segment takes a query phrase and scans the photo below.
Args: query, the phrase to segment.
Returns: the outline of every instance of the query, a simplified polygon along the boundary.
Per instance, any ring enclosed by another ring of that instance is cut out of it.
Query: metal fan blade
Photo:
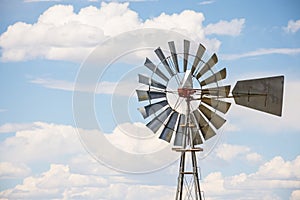
[[[156,66],[152,63],[152,61],[147,58],[146,59],[144,65],[149,69],[160,77],[167,82],[169,81],[169,77],[168,79]]]
[[[193,75],[199,63],[200,62],[203,55],[206,49],[202,44],[199,44],[198,48],[193,64],[191,70],[191,72]]]
[[[258,79],[238,81],[234,88],[232,92],[236,104],[244,106],[251,108],[271,114],[279,116],[283,115],[282,114],[283,92],[284,80],[284,76],[278,76],[274,77],[270,77]]]
[[[226,121],[226,120],[214,112],[212,111],[202,104],[200,104],[199,108],[200,110],[205,116],[213,125],[216,129],[219,129]]]
[[[210,58],[204,65],[201,69],[197,74],[196,78],[198,79],[204,74],[208,71],[218,62],[218,58],[217,58],[216,54],[213,54]]]
[[[148,105],[144,107],[138,108],[138,109],[144,118],[146,118],[153,114],[157,112],[168,104],[167,100],[165,100],[152,104]]]
[[[155,133],[157,132],[164,122],[168,117],[172,111],[173,110],[169,107],[153,119],[147,124],[145,125]]]
[[[159,138],[164,140],[168,142],[170,142],[171,139],[174,131],[174,128],[178,118],[178,114],[177,112],[173,112],[166,125],[161,134]]]
[[[155,51],[156,54],[167,70],[171,77],[172,75],[173,77],[174,73],[170,67],[170,66],[165,57],[160,47],[158,47]]]
[[[185,138],[184,135],[184,127],[185,119],[185,115],[181,114],[180,114],[178,123],[175,136],[174,145],[177,146],[183,146]]]
[[[201,87],[202,86],[207,85],[211,83],[219,81],[226,78],[226,68],[223,68],[223,69],[216,73],[204,80],[200,82]]]
[[[199,111],[200,110],[195,110],[193,113],[199,125],[199,127],[204,139],[207,140],[216,135],[215,131],[211,128],[209,124],[201,114]]]
[[[211,88],[203,89],[201,91],[202,96],[205,95],[220,97],[228,97],[230,90],[231,86],[229,85],[225,86]]]
[[[187,69],[188,59],[190,44],[190,41],[186,40],[184,40],[184,61],[183,59],[184,63],[183,61],[184,67],[184,73]]]
[[[154,92],[150,91],[136,90],[137,95],[138,97],[138,101],[152,100],[153,99],[162,98],[166,97],[166,93],[162,92]]]
[[[192,89],[193,87],[193,82],[191,72],[192,71],[188,70],[185,72],[185,75],[180,86],[182,88],[188,88]]]
[[[177,71],[178,72],[179,72],[179,68],[177,55],[175,47],[174,41],[170,41],[169,43],[168,41],[170,51],[171,53],[172,59],[175,65],[175,67]]]
[[[209,105],[213,108],[225,114],[229,109],[231,105],[231,103],[215,99],[211,98],[207,98],[205,97],[201,99],[201,101]]]
[[[141,83],[147,85],[152,86],[157,88],[166,89],[166,86],[154,80],[149,77],[139,74],[138,73],[139,83]]]
[[[192,139],[193,145],[198,145],[203,143],[203,142],[199,133],[198,129],[195,127],[191,129],[192,133]]]

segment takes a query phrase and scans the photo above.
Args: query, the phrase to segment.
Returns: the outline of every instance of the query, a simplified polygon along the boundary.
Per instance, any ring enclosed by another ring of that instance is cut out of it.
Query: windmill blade
[[[223,68],[223,69],[216,73],[204,80],[200,82],[201,87],[202,86],[207,85],[211,83],[219,81],[226,78],[226,68]]]
[[[198,79],[208,71],[218,62],[218,58],[217,58],[216,54],[213,54],[210,58],[204,65],[201,69],[197,74],[196,78]]]
[[[139,74],[138,75],[139,83],[141,83],[146,85],[151,86],[162,89],[166,89],[166,86],[154,80],[149,77]]]
[[[187,69],[188,59],[190,44],[190,41],[186,40],[184,40],[184,58],[183,62],[184,66],[184,73]]]
[[[229,85],[225,86],[218,87],[203,89],[201,90],[201,94],[202,96],[206,95],[220,97],[228,97],[230,90],[231,86]]]
[[[167,70],[171,77],[172,75],[173,77],[174,73],[170,67],[169,64],[166,59],[160,47],[158,47],[155,51],[156,54]]]
[[[209,124],[201,114],[199,111],[200,110],[195,110],[193,113],[199,125],[199,127],[204,139],[207,140],[216,135],[215,131],[211,128]]]
[[[278,76],[274,77],[269,77],[265,78],[248,80],[238,81],[234,88],[232,92],[236,104],[240,105],[271,114],[279,116],[283,115],[282,114],[283,92],[284,80],[284,76]]]
[[[199,133],[198,129],[195,127],[194,127],[191,129],[192,133],[192,139],[193,145],[196,145],[203,144],[203,142]]]
[[[169,78],[164,75],[152,62],[150,59],[146,58],[144,65],[153,72],[161,78],[167,82],[169,81]]]
[[[198,48],[193,64],[191,70],[191,72],[193,75],[198,65],[201,60],[204,53],[206,49],[202,44],[199,44]]]
[[[226,120],[214,112],[212,111],[202,104],[200,104],[199,108],[200,110],[205,116],[213,125],[216,129],[219,129],[226,121]]]
[[[179,68],[177,55],[175,47],[174,41],[170,41],[169,43],[168,41],[170,51],[171,53],[172,59],[175,65],[176,71],[179,72]]]
[[[175,137],[174,144],[176,146],[183,146],[185,138],[184,133],[184,127],[185,119],[185,115],[181,114],[180,113],[179,120],[177,126]]]
[[[225,114],[229,109],[231,105],[231,103],[227,102],[212,98],[207,98],[205,97],[200,100],[205,103],[206,103],[206,104],[211,106],[213,108]]]
[[[154,92],[150,91],[136,90],[137,95],[138,97],[138,101],[142,101],[155,99],[162,98],[166,98],[166,93],[162,92]]]
[[[155,133],[157,132],[164,122],[168,117],[172,111],[173,110],[169,107],[167,107],[166,110],[165,110],[153,119],[147,124],[145,125]]]
[[[177,112],[173,112],[166,125],[161,134],[159,138],[164,140],[168,142],[170,142],[171,139],[174,131],[174,128],[178,118],[178,114]]]
[[[154,114],[160,110],[167,105],[168,105],[168,104],[167,100],[165,100],[152,104],[150,104],[144,107],[138,108],[138,109],[142,115],[144,119],[145,118],[146,118],[153,114]]]

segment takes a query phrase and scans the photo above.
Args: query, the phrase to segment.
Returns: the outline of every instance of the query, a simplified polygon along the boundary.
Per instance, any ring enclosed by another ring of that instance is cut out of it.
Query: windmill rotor
[[[216,135],[216,131],[227,121],[221,116],[227,112],[231,104],[220,99],[229,95],[230,86],[223,86],[219,83],[226,78],[226,68],[216,72],[212,69],[218,61],[216,54],[213,54],[206,63],[201,59],[207,49],[200,43],[195,56],[189,53],[190,45],[190,41],[184,40],[184,53],[177,53],[174,42],[168,42],[171,55],[166,57],[160,47],[154,50],[155,53],[160,61],[160,64],[156,65],[147,57],[144,64],[152,73],[150,77],[145,75],[139,74],[139,83],[143,84],[148,86],[148,90],[137,90],[138,100],[142,102],[147,100],[148,104],[138,109],[145,119],[150,119],[146,126],[151,129],[154,133],[160,134],[159,138],[168,142],[172,141],[175,146],[182,146],[183,142],[179,138],[183,140],[181,127],[184,122],[185,115],[189,115],[191,122],[194,126],[193,145],[198,145]],[[187,99],[189,102],[189,110],[187,114]]]
[[[148,121],[146,126],[161,139],[174,145],[173,151],[181,152],[177,191],[176,192],[176,199],[182,199],[184,194],[188,199],[202,199],[202,192],[200,188],[197,166],[196,152],[203,151],[204,144],[209,140],[217,135],[219,130],[226,122],[225,115],[229,110],[232,104],[225,99],[233,98],[236,104],[278,116],[282,115],[283,90],[284,76],[269,77],[257,79],[238,81],[235,85],[230,96],[231,85],[222,86],[221,82],[226,79],[227,73],[225,68],[216,71],[214,66],[218,63],[218,58],[216,54],[212,54],[206,62],[203,58],[206,48],[200,43],[194,56],[190,51],[191,42],[187,40],[183,40],[183,53],[177,53],[174,41],[168,42],[170,55],[166,57],[160,47],[153,51],[161,62],[156,65],[147,57],[144,64],[151,72],[151,76],[139,74],[139,83],[147,86],[146,90],[136,90],[139,102],[148,102],[145,106],[138,108],[144,119]],[[191,152],[192,169],[187,172],[185,161],[187,152]],[[187,191],[184,193],[184,179],[188,174],[192,175],[193,181],[186,187]],[[193,194],[191,187],[195,189],[195,193]]]

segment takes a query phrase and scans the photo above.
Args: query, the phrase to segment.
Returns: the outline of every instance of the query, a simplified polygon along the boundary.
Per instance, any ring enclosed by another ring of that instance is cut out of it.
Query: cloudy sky
[[[205,44],[207,58],[215,51],[218,56],[217,69],[227,67],[227,77],[223,84],[234,84],[238,80],[283,75],[285,80],[282,118],[233,104],[225,116],[227,121],[217,138],[218,143],[207,158],[198,158],[201,169],[201,186],[207,200],[230,199],[262,199],[295,200],[300,199],[300,140],[299,107],[300,95],[298,91],[300,86],[300,3],[296,0],[239,1],[235,0],[181,1],[127,1],[69,0],[0,0],[0,92],[0,199],[106,199],[111,200],[174,199],[178,170],[177,154],[171,152],[168,145],[155,137],[145,128],[143,119],[137,111],[138,104],[134,91],[137,86],[137,72],[152,74],[142,66],[146,56],[159,63],[153,52],[158,45],[167,50],[167,41],[174,40],[178,49],[182,49],[183,39],[189,39],[195,47],[199,43]]]

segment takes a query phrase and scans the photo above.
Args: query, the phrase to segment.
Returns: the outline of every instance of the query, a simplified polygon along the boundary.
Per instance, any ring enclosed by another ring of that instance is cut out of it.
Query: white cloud
[[[290,200],[296,200],[300,199],[300,190],[294,190],[291,195],[290,198]]]
[[[249,152],[250,152],[250,148],[245,146],[236,145],[226,144],[227,143],[219,145],[215,151],[216,152],[216,156],[226,161],[229,161],[235,158],[240,155],[244,155]]]
[[[206,5],[211,4],[215,2],[214,0],[210,0],[206,1],[202,1],[198,4],[201,5]]]
[[[15,199],[25,198],[28,199],[49,198],[64,198],[63,196],[65,192],[71,189],[83,188],[88,187],[100,188],[108,184],[106,180],[98,176],[85,176],[80,174],[76,174],[71,172],[69,167],[65,165],[52,164],[47,172],[42,173],[38,176],[34,176],[28,177],[24,179],[22,184],[18,185],[14,188],[1,192],[1,196],[6,198]]]
[[[159,139],[157,135],[153,134],[153,132],[146,128],[143,124],[139,123],[129,124],[131,123],[126,123],[120,125],[114,130],[112,134],[107,134],[106,136],[111,143],[118,148],[131,153],[145,154],[146,153],[159,151],[160,149],[164,148],[169,145],[169,144],[164,141]]]
[[[122,183],[122,181],[114,182],[108,178],[92,175],[74,173],[68,165],[55,164],[51,164],[50,169],[47,171],[35,176],[31,176],[24,179],[23,183],[18,185],[11,189],[0,192],[1,198],[18,199],[46,199],[100,199],[107,199],[116,200],[120,199],[129,200],[139,199],[143,198],[148,200],[153,199],[171,199],[175,188],[171,187],[158,185],[154,186],[149,185]]]
[[[2,162],[0,162],[0,179],[20,178],[27,176],[31,171],[29,167],[24,164],[20,163]]]
[[[204,29],[205,34],[212,34],[225,35],[236,36],[240,35],[245,23],[245,19],[241,18],[243,19],[234,19],[230,21],[226,21],[222,20],[217,23],[213,24],[208,24]]]
[[[205,34],[212,34],[225,35],[236,36],[240,35],[245,23],[245,19],[234,19],[229,22],[230,21],[225,21],[221,20],[220,22],[213,24],[208,24],[204,29]]]
[[[296,55],[300,54],[300,48],[272,48],[268,49],[260,49],[253,51],[244,53],[234,54],[226,54],[220,55],[221,58],[225,60],[234,60],[244,58],[259,56],[266,55],[274,54],[291,55]]]
[[[266,190],[278,188],[288,188],[292,189],[300,187],[299,174],[300,156],[291,161],[285,161],[282,157],[278,156],[271,160],[261,165],[258,171],[252,174],[242,174],[232,177],[228,178],[227,187],[232,188],[239,189],[250,189],[261,188],[261,190]]]
[[[156,180],[155,184],[149,184],[151,181],[142,175],[135,175],[130,176],[113,171],[101,165],[92,158],[81,148],[81,144],[77,140],[77,136],[72,126],[50,124],[37,122],[33,123],[37,128],[26,130],[18,131],[16,135],[6,139],[0,146],[1,152],[1,160],[7,160],[0,165],[2,177],[16,177],[20,178],[27,176],[22,183],[12,188],[4,190],[0,194],[2,198],[15,199],[25,198],[30,199],[39,199],[43,198],[56,199],[72,199],[76,198],[87,199],[125,199],[132,200],[144,198],[147,199],[173,199],[176,188],[176,173],[158,173],[149,174],[152,180]],[[261,165],[256,172],[248,174],[244,173],[227,176],[219,172],[213,172],[207,175],[201,183],[201,186],[205,192],[206,199],[225,199],[236,200],[242,197],[253,199],[280,199],[274,192],[279,189],[293,190],[300,187],[300,173],[298,172],[300,167],[300,156],[290,161],[285,160],[281,157],[277,156]],[[217,152],[222,152],[219,157],[229,160],[234,158],[227,153],[231,150],[235,157],[244,156],[251,161],[255,161],[260,157],[257,153],[253,153],[248,147],[243,146],[224,144]],[[134,125],[130,124],[124,124],[125,128],[121,126],[109,137],[118,139],[116,144],[123,148],[129,148],[128,151],[132,150],[136,151],[135,145],[139,146],[140,144],[125,141],[127,136],[120,135],[120,129],[129,131],[137,128],[138,124]],[[30,169],[26,165],[34,160],[36,162],[40,162],[44,159],[48,161],[45,163],[52,163],[49,170],[33,176],[28,176]],[[172,185],[160,185],[159,183],[167,177],[174,175]],[[291,195],[291,199],[296,198],[298,194],[296,189]],[[141,152],[147,150],[147,146],[137,149]],[[12,159],[25,163],[25,164],[13,163]],[[9,155],[5,158],[4,153]],[[249,194],[249,190],[254,191]],[[52,164],[57,162],[61,164]]]
[[[0,109],[0,112],[6,112],[8,110],[6,109]]]
[[[299,169],[299,161],[300,157],[298,156],[295,160],[289,161],[285,161],[280,157],[275,157],[271,160],[265,163],[261,166],[257,172],[250,174],[243,173],[231,176],[226,177],[220,172],[214,172],[207,175],[202,182],[202,188],[204,189],[206,196],[210,199],[240,199],[243,197],[242,199],[281,199],[281,197],[277,196],[275,192],[276,190],[281,189],[281,190],[285,189],[288,191],[299,188],[300,185],[298,169]],[[299,194],[298,189],[292,192],[290,199],[296,198]],[[250,189],[252,192],[248,192]]]
[[[289,33],[296,33],[300,28],[300,20],[295,20],[297,21],[291,20],[287,23],[289,24],[285,27],[284,28],[285,31]]]
[[[9,137],[0,143],[0,160],[7,162],[14,162],[17,160],[22,163],[34,163],[38,161],[46,163],[61,162],[65,162],[76,155],[86,153],[83,147],[100,162],[117,170],[135,173],[140,172],[146,172],[160,169],[172,163],[178,158],[179,154],[173,152],[169,144],[157,138],[158,136],[153,134],[150,130],[140,123],[133,124],[127,123],[118,125],[112,133],[104,134],[97,130],[76,129],[72,126],[51,124],[40,122],[34,122],[34,127],[17,131],[14,136]],[[135,163],[136,159],[140,159],[140,163]]]
[[[250,153],[246,155],[246,159],[251,162],[258,162],[262,161],[262,156],[260,154],[253,152],[255,153]]]
[[[243,27],[244,19],[233,19],[231,22],[223,21],[209,26],[219,31],[214,31],[210,28],[206,29],[202,25],[204,18],[203,14],[190,10],[186,10],[178,14],[174,14],[168,15],[164,13],[157,17],[145,20],[144,22],[140,19],[138,13],[130,9],[128,3],[106,3],[102,2],[100,9],[92,6],[83,8],[77,13],[74,12],[74,8],[69,5],[56,5],[51,7],[42,14],[40,16],[36,23],[32,24],[28,24],[23,22],[18,22],[8,27],[7,31],[0,36],[0,45],[2,48],[2,61],[20,61],[41,58],[57,60],[63,60],[80,61],[84,58],[100,43],[106,39],[128,31],[145,28],[159,28],[176,31],[189,37],[205,44],[209,49],[218,50],[220,43],[216,38],[210,39],[206,38],[206,34],[212,33],[217,34],[236,35],[240,33]],[[157,36],[156,39],[161,37]]]
[[[298,170],[300,166],[300,156],[298,156],[295,160],[291,161],[285,161],[282,157],[278,156],[276,157],[275,157],[271,160],[260,167],[258,171],[254,176],[258,178],[271,179],[295,179],[300,180],[300,171]]]
[[[22,130],[17,130],[15,136],[7,138],[1,143],[0,150],[0,154],[1,160],[13,162],[17,160],[20,162],[31,162],[39,160],[40,161],[63,160],[66,156],[75,154],[83,151],[81,144],[74,128],[70,126],[62,125],[49,124],[41,122],[36,122],[26,128],[22,124],[19,126],[15,124],[16,127],[22,127]]]
[[[218,145],[214,152],[215,153],[211,156],[214,156],[219,159],[223,160],[227,162],[232,162],[233,160],[246,161],[249,163],[256,164],[260,163],[263,160],[262,155],[252,151],[251,150],[249,147],[240,145],[236,145],[224,143],[219,145]]]
[[[24,0],[25,3],[38,2],[60,2],[63,0]]]
[[[0,126],[0,133],[10,133],[19,131],[24,130],[31,130],[37,127],[37,125],[32,123],[26,123],[22,124],[18,123],[7,123]]]
[[[73,91],[85,92],[89,92],[97,94],[111,94],[125,96],[131,95],[134,90],[138,87],[137,83],[135,82],[122,81],[117,83],[115,82],[110,82],[106,81],[100,82],[96,85],[96,90],[92,90],[95,86],[91,85],[83,85],[77,84],[75,88],[75,83],[70,81],[60,80],[45,78],[37,78],[35,79],[30,80],[30,83],[34,83],[35,84],[40,85],[46,88],[55,89],[74,92]],[[0,128],[0,133],[1,131],[1,126]]]

